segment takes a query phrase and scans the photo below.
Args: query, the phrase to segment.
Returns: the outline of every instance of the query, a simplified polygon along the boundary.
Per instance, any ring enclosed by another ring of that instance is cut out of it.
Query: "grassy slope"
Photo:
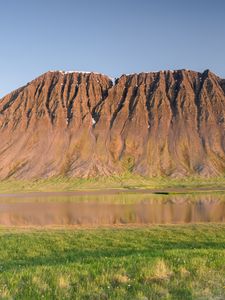
[[[161,299],[225,299],[225,238],[225,225],[212,224],[214,225],[159,226],[144,228],[75,230],[44,230],[40,231],[30,230],[24,231],[0,229],[0,299],[121,299],[130,299],[134,300]]]
[[[147,188],[151,189],[182,188],[196,188],[200,187],[211,188],[216,188],[225,187],[225,177],[209,178],[195,177],[191,177],[176,179],[163,177],[161,178],[149,178],[133,175],[128,173],[120,176],[105,177],[84,179],[78,178],[66,178],[60,177],[47,179],[31,180],[13,180],[0,181],[0,193],[7,193],[29,191],[64,191],[92,189],[106,189],[119,188],[123,189],[128,188],[137,188],[142,189]]]

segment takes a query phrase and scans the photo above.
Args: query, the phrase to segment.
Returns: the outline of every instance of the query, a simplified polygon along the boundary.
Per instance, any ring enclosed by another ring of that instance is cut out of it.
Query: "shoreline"
[[[120,224],[114,224],[92,225],[94,226],[88,225],[53,225],[39,226],[35,225],[29,226],[30,225],[16,226],[18,225],[12,226],[8,226],[0,225],[0,233],[7,231],[14,233],[19,232],[55,232],[60,231],[58,232],[69,231],[90,231],[119,230],[127,230],[125,231],[134,230],[162,229],[172,228],[176,229],[178,228],[187,229],[191,227],[194,228],[195,226],[206,227],[206,228],[211,227],[221,227],[225,229],[225,222],[196,222],[184,223],[181,222],[177,223],[165,223],[143,224],[134,223]]]
[[[225,192],[225,187],[221,187],[209,188],[205,187],[191,188],[186,187],[184,188],[166,188],[158,189],[136,188],[113,188],[105,189],[107,188],[91,189],[78,189],[71,191],[58,191],[54,192],[50,191],[24,191],[12,193],[7,192],[3,193],[0,193],[0,198],[12,198],[41,197],[49,197],[77,196],[107,195],[126,194],[145,194],[160,195],[183,194],[202,193],[206,193]]]

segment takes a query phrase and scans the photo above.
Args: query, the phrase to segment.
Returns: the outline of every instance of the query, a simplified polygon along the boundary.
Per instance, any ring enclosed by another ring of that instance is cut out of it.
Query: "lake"
[[[0,200],[0,226],[14,227],[35,227],[82,226],[86,227],[107,226],[166,224],[205,223],[213,222],[216,223],[225,223],[225,193],[206,193],[165,195],[159,194],[124,193],[112,193],[106,194],[100,193],[88,194],[83,193],[74,195],[71,193],[46,193],[42,194],[37,193],[22,195],[1,195]]]

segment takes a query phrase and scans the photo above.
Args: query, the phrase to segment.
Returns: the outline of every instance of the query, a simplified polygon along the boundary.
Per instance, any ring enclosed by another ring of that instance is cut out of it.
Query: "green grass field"
[[[143,300],[152,299],[173,299],[177,300],[194,299],[225,299],[225,225],[213,224],[207,225],[166,226],[159,226],[140,228],[114,228],[67,230],[34,230],[0,229],[0,299],[121,299]]]
[[[81,190],[85,190],[117,189],[129,189],[133,188],[142,189],[156,189],[179,188],[187,188],[191,189],[202,188],[212,189],[225,187],[225,177],[204,178],[200,177],[171,178],[165,177],[149,178],[127,173],[119,176],[88,178],[78,178],[56,177],[47,179],[29,180],[20,180],[12,179],[0,181],[0,193],[26,192],[37,191],[49,191],[49,192]]]

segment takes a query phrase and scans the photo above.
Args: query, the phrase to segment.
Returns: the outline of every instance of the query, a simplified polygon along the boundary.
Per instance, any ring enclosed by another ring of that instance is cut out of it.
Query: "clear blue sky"
[[[209,68],[220,76],[225,78],[225,0],[98,0],[6,0],[0,2],[0,35],[1,39],[0,50],[0,97],[49,70],[70,70],[97,71],[116,77],[123,73],[185,68],[200,71]]]

